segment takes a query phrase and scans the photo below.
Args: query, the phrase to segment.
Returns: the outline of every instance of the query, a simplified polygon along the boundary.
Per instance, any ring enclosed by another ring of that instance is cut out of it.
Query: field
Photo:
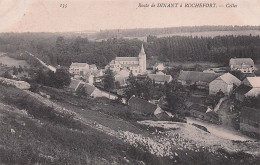
[[[13,58],[11,58],[7,56],[0,56],[0,63],[1,63],[8,66],[8,67],[12,67],[14,66],[19,67],[19,65],[23,67],[25,66],[29,67],[29,64],[24,60],[17,60]]]
[[[256,30],[246,30],[242,31],[217,31],[199,32],[181,33],[164,34],[160,35],[155,35],[159,38],[163,37],[178,36],[191,36],[196,37],[194,36],[201,37],[211,37],[222,36],[229,35],[240,36],[244,35],[249,36],[251,34],[253,36],[255,36],[260,35],[260,31]],[[147,37],[145,36],[135,36],[131,37],[124,37],[122,38],[129,39],[138,39],[146,42]],[[99,39],[101,40],[97,40],[97,41],[101,41],[104,39]]]

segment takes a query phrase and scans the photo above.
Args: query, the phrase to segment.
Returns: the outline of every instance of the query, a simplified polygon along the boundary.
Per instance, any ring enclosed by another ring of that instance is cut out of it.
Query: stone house
[[[217,78],[211,82],[209,84],[209,93],[210,95],[214,95],[221,91],[226,95],[230,95],[235,87],[238,87],[241,83],[241,81],[237,78],[231,74],[229,73],[225,73]]]
[[[243,73],[253,73],[255,69],[254,66],[254,61],[250,58],[231,58],[229,62],[230,69],[233,71],[234,70],[238,70]]]

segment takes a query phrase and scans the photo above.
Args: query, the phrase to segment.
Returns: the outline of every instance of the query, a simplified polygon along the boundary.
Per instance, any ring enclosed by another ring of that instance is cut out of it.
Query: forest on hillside
[[[237,31],[256,30],[260,30],[260,26],[208,26],[204,25],[206,26],[187,26],[177,27],[157,28],[145,28],[127,29],[107,30],[101,30],[100,32],[90,35],[93,37],[97,39],[104,39],[114,37],[144,37],[149,35],[153,35],[155,36],[169,34],[181,33],[204,32],[223,31]]]
[[[20,54],[26,51],[30,52],[49,64],[55,65],[68,66],[73,62],[86,62],[90,64],[95,64],[99,67],[103,67],[106,65],[117,56],[137,56],[141,48],[142,41],[135,39],[121,39],[113,38],[99,42],[91,41],[86,37],[82,37],[78,35],[68,35],[64,36],[59,34],[45,33],[4,33],[0,35],[0,52],[7,52],[14,57],[22,59],[27,58]],[[247,36],[238,36],[228,35],[230,36],[204,37],[180,36],[164,37],[158,38],[155,36],[148,36],[147,40],[144,44],[146,54],[148,59],[152,57],[156,57],[161,61],[167,62],[182,61],[205,61],[219,63],[228,63],[229,59],[233,57],[249,57],[257,61],[260,57],[260,37],[251,35]]]

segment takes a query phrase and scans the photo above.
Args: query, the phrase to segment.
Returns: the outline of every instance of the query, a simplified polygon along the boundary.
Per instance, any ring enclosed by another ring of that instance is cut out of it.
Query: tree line
[[[0,52],[8,52],[10,56],[20,59],[25,59],[33,63],[33,59],[26,56],[21,52],[28,51],[35,55],[47,63],[55,66],[59,65],[68,67],[73,62],[85,62],[91,64],[95,64],[99,67],[103,67],[116,57],[119,56],[138,56],[141,48],[142,41],[135,39],[122,39],[113,38],[99,42],[91,41],[86,38],[78,36],[60,36],[56,34],[43,33],[23,33],[19,34],[13,33],[8,34],[0,34]],[[160,61],[168,62],[181,61],[206,61],[226,64],[230,58],[249,57],[253,59],[254,61],[259,59],[260,47],[260,37],[251,35],[247,36],[236,36],[230,35],[228,36],[207,37],[177,36],[157,38],[156,36],[148,36],[147,40],[144,44],[146,54],[148,59],[156,56]]]

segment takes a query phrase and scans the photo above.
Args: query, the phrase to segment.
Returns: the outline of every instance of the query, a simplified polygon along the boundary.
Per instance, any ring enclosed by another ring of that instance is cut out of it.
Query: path
[[[207,129],[210,133],[215,135],[216,136],[220,137],[224,139],[232,140],[243,141],[249,141],[254,140],[246,136],[235,130],[233,130],[230,128],[226,128],[221,125],[217,125],[209,123],[199,120],[197,120],[193,118],[187,117],[187,123],[191,123],[190,124],[194,123],[200,125],[201,125],[207,128]]]
[[[54,72],[56,72],[56,68],[50,65],[48,65],[34,55],[27,51],[25,52],[27,53],[36,59],[45,67],[50,70]]]

